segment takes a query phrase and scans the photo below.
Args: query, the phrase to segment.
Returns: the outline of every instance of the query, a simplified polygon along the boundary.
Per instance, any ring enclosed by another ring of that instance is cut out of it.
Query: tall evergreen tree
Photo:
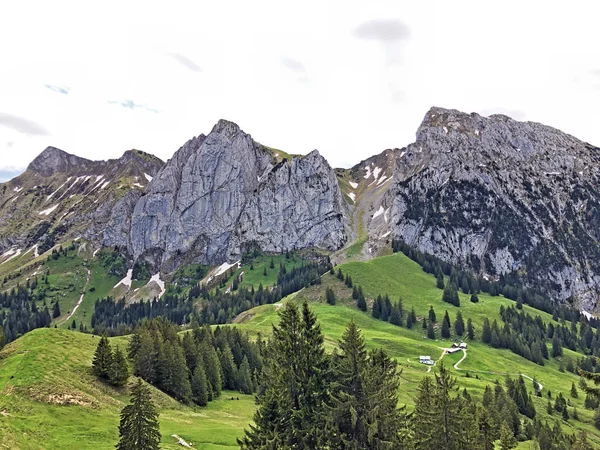
[[[224,389],[234,390],[237,389],[237,381],[238,379],[237,368],[235,364],[233,355],[230,347],[226,342],[224,347],[217,352],[220,361],[222,377],[222,385]]]
[[[500,448],[503,450],[510,450],[516,447],[518,443],[511,428],[509,424],[505,420],[502,424],[500,431]]]
[[[471,318],[470,317],[467,321],[467,335],[470,340],[472,340],[475,338],[475,334],[474,329]]]
[[[408,312],[406,323],[406,327],[409,329],[411,329],[416,322],[417,320],[415,311],[413,307],[409,313]]]
[[[250,366],[248,359],[245,355],[240,366],[238,376],[238,387],[240,391],[245,394],[251,394],[254,390]]]
[[[158,413],[152,401],[149,388],[143,384],[142,380],[139,378],[137,384],[132,388],[130,404],[124,407],[121,413],[121,418],[119,428],[120,440],[116,447],[119,450],[158,450],[161,437],[158,420]]]
[[[429,321],[433,323],[436,323],[437,321],[436,315],[434,310],[432,305],[431,307],[430,305],[429,314]]]
[[[280,312],[280,321],[278,326],[273,325],[273,335],[266,360],[266,365],[263,377],[266,388],[265,392],[257,398],[258,408],[254,417],[255,425],[246,430],[244,437],[238,441],[241,449],[314,449],[322,447],[327,438],[323,425],[325,421],[324,405],[328,398],[329,366],[323,343],[323,336],[314,314],[304,301],[301,312],[293,302],[288,302]]]
[[[442,338],[449,338],[450,336],[450,327],[451,325],[448,312],[446,309],[444,317],[442,322],[441,333]]]
[[[328,287],[327,286],[325,295],[326,299],[326,302],[331,305],[335,305],[336,303],[336,297],[334,292],[332,288]]]
[[[126,384],[129,377],[129,370],[127,362],[125,356],[121,350],[118,346],[114,352],[112,364],[109,373],[109,379],[111,384],[118,386],[123,386]]]
[[[54,318],[58,318],[61,314],[59,303],[58,301],[55,301],[53,307],[53,312],[52,317]]]
[[[96,376],[107,380],[110,378],[110,374],[113,363],[113,354],[107,336],[102,336],[96,349],[92,365],[93,372]]]
[[[206,374],[202,364],[198,364],[195,369],[192,376],[191,382],[192,398],[193,402],[200,406],[206,406],[208,403],[208,383],[206,378]]]
[[[427,337],[430,339],[435,339],[435,332],[433,324],[430,320],[427,326]]]
[[[457,314],[454,327],[457,336],[461,336],[463,335],[465,330],[465,326],[461,311],[458,311]]]

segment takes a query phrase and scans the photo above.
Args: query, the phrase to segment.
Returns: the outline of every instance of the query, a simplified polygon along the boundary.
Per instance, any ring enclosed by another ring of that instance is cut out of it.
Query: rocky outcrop
[[[92,161],[68,153],[54,147],[48,147],[32,161],[27,169],[48,177],[60,172],[67,173],[74,169],[77,169],[93,163]]]
[[[600,149],[550,127],[530,122],[518,122],[502,115],[486,117],[433,107],[426,115],[417,133],[416,142],[401,150],[395,166],[394,180],[386,201],[391,204],[392,234],[424,252],[436,255],[443,259],[494,277],[513,273],[530,284],[543,287],[553,298],[563,301],[570,298],[577,300],[582,308],[592,309],[598,300],[600,273]]]
[[[333,171],[317,152],[275,165],[271,153],[232,123],[221,119],[209,135],[191,139],[173,157],[150,184],[147,192],[136,205],[132,216],[129,249],[135,259],[143,258],[167,271],[176,267],[181,258],[207,264],[217,264],[239,256],[247,245],[257,245],[265,251],[275,251],[312,246],[333,249],[343,245],[345,235],[341,196]]]

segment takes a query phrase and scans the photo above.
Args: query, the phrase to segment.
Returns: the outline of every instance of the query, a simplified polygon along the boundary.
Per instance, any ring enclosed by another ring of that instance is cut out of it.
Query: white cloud
[[[220,117],[235,121],[261,143],[293,153],[307,153],[316,148],[335,166],[353,164],[386,148],[401,147],[411,142],[426,111],[433,105],[468,111],[519,112],[527,119],[552,125],[593,144],[600,145],[599,78],[595,75],[600,59],[600,30],[594,22],[599,12],[594,2],[570,4],[556,1],[504,2],[498,5],[470,0],[460,2],[356,1],[302,2],[296,5],[274,1],[172,2],[167,9],[161,3],[109,0],[93,7],[78,1],[8,2],[2,13],[11,19],[0,28],[0,76],[1,113],[12,117],[0,127],[0,167],[24,167],[49,144],[92,159],[119,157],[128,148],[140,148],[167,160],[189,137],[210,131]],[[65,96],[45,85],[71,88]]]

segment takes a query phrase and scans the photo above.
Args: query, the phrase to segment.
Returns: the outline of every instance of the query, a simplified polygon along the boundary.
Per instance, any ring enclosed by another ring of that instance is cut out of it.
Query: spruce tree
[[[206,374],[202,364],[198,364],[195,369],[190,383],[192,392],[192,401],[196,404],[200,406],[206,406],[208,403],[208,383],[206,378]]]
[[[442,273],[438,273],[438,274],[436,277],[436,287],[443,290],[445,286],[444,285],[444,280],[443,275]]]
[[[518,443],[510,426],[505,420],[500,427],[500,448],[503,450],[510,450],[517,447]]]
[[[381,319],[382,299],[380,295],[379,294],[377,298],[374,302],[372,312],[372,316],[377,319]]]
[[[416,321],[416,314],[413,307],[407,316],[406,325],[407,328],[410,329],[412,328]]]
[[[578,398],[578,391],[574,383],[572,383],[570,394],[572,398]]]
[[[437,321],[436,315],[434,310],[432,305],[431,307],[430,305],[429,316],[429,321],[433,323],[436,323]]]
[[[273,336],[266,357],[263,381],[266,388],[264,393],[257,397],[258,407],[254,417],[254,425],[245,431],[245,436],[237,441],[242,449],[280,449],[292,448],[304,450],[322,448],[328,437],[322,423],[326,422],[325,405],[328,399],[329,371],[328,357],[325,353],[323,336],[314,314],[304,301],[301,312],[293,302],[289,302],[279,311],[280,321],[278,325],[273,327]]]
[[[244,357],[239,369],[238,378],[238,384],[240,392],[246,394],[250,394],[254,391],[250,366],[247,356],[244,355]]]
[[[358,292],[357,303],[357,307],[361,310],[366,312],[367,310],[367,304],[361,288],[359,288]]]
[[[161,437],[158,420],[158,413],[152,401],[149,388],[143,384],[142,380],[139,378],[137,384],[132,388],[130,404],[124,407],[121,412],[121,416],[119,428],[120,440],[116,447],[119,450],[158,450]]]
[[[54,303],[53,308],[53,312],[52,317],[54,318],[58,318],[61,314],[60,308],[58,300],[57,299]]]
[[[336,303],[336,297],[334,292],[332,288],[328,287],[327,286],[325,295],[326,299],[326,302],[331,305],[335,305]]]
[[[472,295],[471,293],[470,301],[473,303],[478,303],[479,301],[477,294],[473,293]]]
[[[457,314],[454,327],[457,336],[461,336],[464,334],[465,328],[464,319],[463,321],[462,313],[458,310]]]
[[[123,386],[126,384],[129,377],[129,370],[127,362],[125,357],[121,349],[117,346],[113,356],[113,360],[109,374],[110,383],[116,386]]]
[[[435,339],[435,332],[433,324],[430,320],[427,326],[427,337],[430,339]]]
[[[396,303],[392,308],[392,310],[389,318],[389,322],[394,325],[399,326],[403,325],[402,324],[402,317],[399,305]]]
[[[470,317],[467,321],[467,335],[470,340],[472,340],[475,338],[475,334],[474,329],[471,318]]]
[[[200,347],[200,352],[202,356],[202,360],[208,384],[209,394],[209,401],[220,396],[222,389],[222,378],[220,360],[213,346],[205,340]]]
[[[446,309],[445,314],[442,322],[441,333],[442,337],[445,338],[449,338],[450,336],[450,329],[451,325],[448,312]]]
[[[223,349],[219,349],[218,354],[221,367],[222,379],[222,385],[224,389],[233,390],[237,390],[237,382],[238,376],[236,367],[231,349],[227,343],[223,346]]]
[[[112,350],[109,343],[107,336],[102,336],[96,349],[92,365],[93,372],[97,377],[108,380],[110,378],[110,374],[113,363],[113,357]]]

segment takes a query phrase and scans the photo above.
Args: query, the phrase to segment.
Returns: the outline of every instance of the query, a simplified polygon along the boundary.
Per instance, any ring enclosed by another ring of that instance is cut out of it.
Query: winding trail
[[[90,281],[91,276],[91,272],[89,268],[87,271],[87,279],[83,289],[79,300],[69,315],[63,322],[64,323],[68,322],[68,321],[75,313],[77,309],[78,309],[82,302],[86,291]]]
[[[466,369],[462,369],[458,366],[467,358],[467,349],[462,349],[463,353],[463,357],[456,363],[453,365],[454,369],[460,371]],[[469,372],[482,373],[496,375],[514,375],[507,372],[480,371],[476,370],[468,370]],[[535,380],[526,374],[520,373],[519,375],[533,382]],[[543,385],[538,381],[536,381],[540,392],[543,388]],[[441,356],[443,357],[446,353]],[[431,368],[429,368],[428,373]]]

